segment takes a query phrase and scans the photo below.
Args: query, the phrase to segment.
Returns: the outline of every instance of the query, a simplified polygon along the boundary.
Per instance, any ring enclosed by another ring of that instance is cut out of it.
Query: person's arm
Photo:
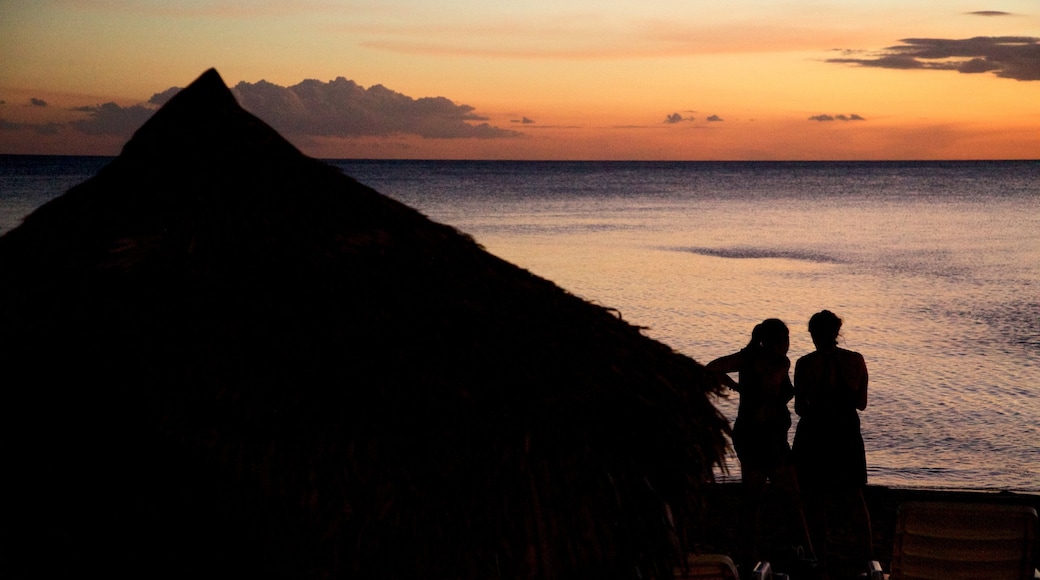
[[[805,394],[805,372],[803,362],[805,358],[801,358],[796,361],[794,375],[794,397],[795,403],[794,407],[797,415],[803,416],[806,411],[808,406]]]
[[[860,380],[857,386],[857,409],[861,411],[867,407],[868,401],[868,373],[864,358],[857,353],[857,363],[860,367],[860,373],[858,373]]]
[[[780,395],[785,404],[789,402],[794,398],[795,394],[794,386],[789,374],[791,365],[788,358],[787,364],[784,370],[782,380],[780,391]]]
[[[740,368],[742,361],[742,356],[740,352],[718,358],[708,363],[705,368],[718,376],[720,383],[733,390],[739,393],[739,384],[730,377],[728,373],[737,372]]]

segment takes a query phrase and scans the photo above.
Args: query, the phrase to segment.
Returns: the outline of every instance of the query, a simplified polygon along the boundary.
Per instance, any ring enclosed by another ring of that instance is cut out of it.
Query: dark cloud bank
[[[32,131],[41,135],[57,135],[63,125],[56,123],[21,123],[11,122],[0,118],[0,131],[19,131],[23,130]]]
[[[99,105],[78,107],[73,111],[83,112],[88,115],[87,119],[75,121],[70,124],[77,130],[88,135],[116,135],[129,136],[138,128],[153,114],[155,110],[145,105],[136,105],[128,107],[123,107],[113,102]]]
[[[416,99],[377,85],[366,89],[350,80],[341,77],[329,82],[306,80],[294,86],[284,87],[262,80],[256,83],[241,82],[232,89],[242,106],[288,136],[350,137],[410,134],[428,138],[509,138],[523,136],[520,132],[496,127],[487,123],[487,118],[476,114],[472,106],[456,104],[445,97],[427,97]],[[151,97],[146,103],[125,107],[112,102],[72,109],[86,114],[87,118],[69,123],[75,130],[90,135],[129,136],[180,89],[174,86]],[[2,122],[0,130],[31,129],[41,133],[42,127]],[[48,125],[47,131],[55,130],[54,125]]]
[[[1040,37],[978,37],[966,39],[946,39],[912,38],[900,40],[901,44],[887,48],[866,58],[852,57],[857,51],[846,51],[848,57],[830,59],[826,62],[872,67],[906,70],[951,70],[967,74],[992,73],[999,77],[1025,81],[1040,81]]]
[[[241,82],[232,89],[242,105],[283,133],[333,137],[380,136],[395,134],[413,134],[428,138],[498,138],[520,136],[518,132],[494,127],[485,122],[471,123],[488,119],[474,113],[474,107],[459,105],[444,97],[414,99],[378,84],[366,89],[347,79],[340,77],[327,83],[309,79],[291,87],[283,87],[264,81],[253,84]]]

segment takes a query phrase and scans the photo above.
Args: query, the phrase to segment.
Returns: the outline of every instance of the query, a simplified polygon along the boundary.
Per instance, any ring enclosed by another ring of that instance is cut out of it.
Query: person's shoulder
[[[818,351],[813,351],[802,356],[798,358],[795,364],[796,367],[800,365],[811,364],[819,358],[820,354]]]
[[[838,348],[837,352],[841,358],[847,361],[851,362],[864,363],[864,358],[862,354],[858,352],[842,348]]]
[[[821,356],[821,352],[819,350],[815,350],[801,356],[798,360],[812,360]]]
[[[850,358],[863,358],[861,353],[851,350],[844,348],[839,347],[835,350],[842,356]]]

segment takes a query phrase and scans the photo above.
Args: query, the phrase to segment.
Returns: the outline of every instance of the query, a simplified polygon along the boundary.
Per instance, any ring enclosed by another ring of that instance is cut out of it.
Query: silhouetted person
[[[787,439],[792,419],[787,405],[794,395],[794,388],[789,376],[790,362],[787,353],[789,346],[789,329],[780,319],[767,319],[754,328],[750,343],[739,352],[719,358],[709,363],[706,368],[719,374],[720,381],[740,395],[738,412],[733,429],[733,443],[741,468],[743,498],[741,520],[744,553],[737,557],[744,564],[752,564],[759,559],[759,517],[766,484],[769,479],[789,496],[788,506],[793,525],[799,525],[805,546],[812,550],[798,493],[798,485],[792,460],[792,451]],[[727,373],[738,372],[738,381],[734,382]]]
[[[815,547],[822,564],[826,556],[829,508],[837,507],[841,509],[854,534],[853,556],[862,564],[873,558],[871,526],[863,492],[867,480],[865,453],[858,412],[866,408],[868,375],[864,359],[860,353],[837,347],[837,341],[843,321],[833,313],[825,310],[812,316],[808,326],[816,351],[801,357],[796,363],[794,379],[795,391],[795,409],[800,418],[796,431],[793,450],[799,480],[806,497],[806,506]]]

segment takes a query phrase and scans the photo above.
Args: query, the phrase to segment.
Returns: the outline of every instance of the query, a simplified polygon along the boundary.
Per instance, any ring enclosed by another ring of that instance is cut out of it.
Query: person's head
[[[842,320],[832,312],[828,310],[824,310],[813,315],[810,319],[808,325],[808,329],[814,343],[818,349],[823,348],[828,348],[836,346],[842,324]]]
[[[762,352],[773,355],[786,355],[789,348],[789,330],[785,323],[780,320],[775,318],[767,319],[755,326],[749,346]]]

